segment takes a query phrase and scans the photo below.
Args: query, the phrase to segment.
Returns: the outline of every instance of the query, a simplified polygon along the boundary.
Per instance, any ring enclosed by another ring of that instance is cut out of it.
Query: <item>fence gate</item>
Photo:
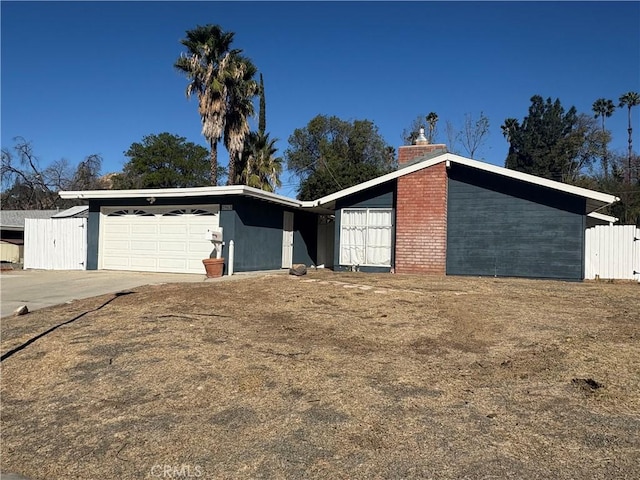
[[[585,233],[585,279],[623,279],[640,281],[640,229],[632,225],[602,225],[587,229]]]
[[[63,270],[82,270],[86,269],[87,236],[86,232],[87,218],[65,218],[61,219],[25,219],[24,246],[24,269]]]

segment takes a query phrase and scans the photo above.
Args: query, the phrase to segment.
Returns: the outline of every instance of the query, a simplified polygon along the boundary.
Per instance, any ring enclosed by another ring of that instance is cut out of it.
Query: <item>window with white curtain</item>
[[[340,265],[391,266],[392,226],[393,209],[376,208],[354,208],[341,210],[340,253]]]

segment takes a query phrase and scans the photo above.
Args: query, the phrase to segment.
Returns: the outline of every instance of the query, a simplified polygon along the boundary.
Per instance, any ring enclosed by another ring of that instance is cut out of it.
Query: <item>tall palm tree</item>
[[[428,135],[428,142],[432,144],[435,136],[436,125],[438,120],[438,116],[435,112],[431,112],[426,116],[426,120],[429,126],[428,129],[429,130]]]
[[[277,139],[270,139],[268,133],[250,132],[246,138],[245,147],[240,158],[240,163],[236,179],[238,183],[261,189],[270,192],[274,192],[276,188],[282,186],[279,177],[282,171],[282,158],[274,156],[278,149],[275,146]]]
[[[593,103],[592,108],[595,118],[601,117],[603,138],[603,152],[602,165],[605,178],[608,178],[608,167],[607,148],[605,140],[606,131],[605,126],[605,118],[611,117],[616,107],[612,101],[608,99],[600,98]]]
[[[230,74],[227,79],[228,100],[224,133],[224,144],[229,153],[228,180],[229,185],[234,184],[237,177],[236,172],[236,164],[242,154],[246,138],[250,130],[248,120],[255,112],[253,101],[259,90],[259,85],[254,79],[257,69],[250,60],[237,54],[230,63]]]
[[[628,110],[628,165],[627,180],[630,184],[631,176],[632,148],[632,137],[631,114],[631,108],[635,106],[640,105],[640,93],[631,91],[626,93],[619,97],[619,107],[627,106]]]
[[[187,99],[195,94],[198,98],[202,127],[202,133],[209,143],[211,151],[211,183],[217,186],[218,174],[217,145],[223,135],[227,118],[227,111],[229,104],[229,79],[233,77],[234,59],[241,54],[241,50],[231,49],[234,33],[223,31],[219,25],[205,25],[186,31],[186,37],[180,42],[188,49],[174,62],[174,67],[179,71],[185,74],[189,82],[186,91]]]

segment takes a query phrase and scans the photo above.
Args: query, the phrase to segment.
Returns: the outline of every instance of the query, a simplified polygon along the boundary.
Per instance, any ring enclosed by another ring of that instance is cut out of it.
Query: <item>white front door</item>
[[[213,243],[205,238],[205,234],[208,229],[217,229],[219,225],[219,205],[201,205],[195,206],[102,207],[101,211],[100,234],[99,265],[100,269],[187,273],[205,273],[202,260],[209,257],[213,249]]]
[[[282,268],[292,268],[293,250],[293,232],[294,214],[291,212],[284,212],[283,223],[283,236],[282,259]]]

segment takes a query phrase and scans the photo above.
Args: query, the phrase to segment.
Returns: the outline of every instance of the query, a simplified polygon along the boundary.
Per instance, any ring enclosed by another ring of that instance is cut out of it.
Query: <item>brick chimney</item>
[[[398,150],[398,168],[412,164],[417,159],[426,155],[430,157],[443,153],[447,153],[446,144],[429,144],[427,139],[424,134],[424,128],[420,128],[418,136],[413,145],[405,146],[400,146]]]
[[[395,255],[395,273],[416,273],[440,275],[446,275],[447,213],[447,174],[445,161],[398,178],[397,184],[396,232]],[[398,168],[412,164],[424,157],[430,158],[446,152],[446,144],[429,144],[422,128],[414,145],[398,147]]]

